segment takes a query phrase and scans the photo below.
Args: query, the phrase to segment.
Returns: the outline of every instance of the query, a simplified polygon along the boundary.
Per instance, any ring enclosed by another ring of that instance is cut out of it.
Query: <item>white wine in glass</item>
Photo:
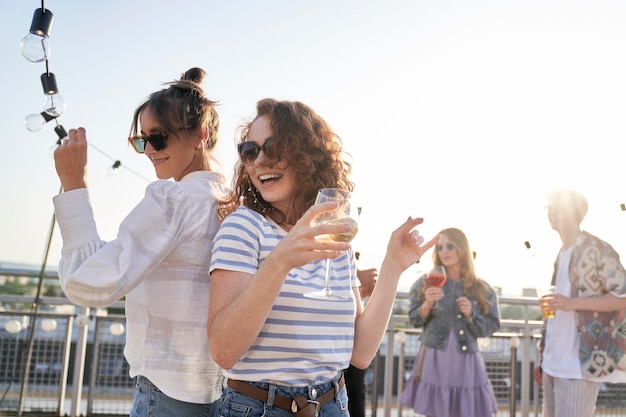
[[[349,231],[342,233],[326,235],[324,238],[328,238],[338,242],[350,242],[356,236],[358,229],[358,223],[354,216],[351,208],[349,192],[341,189],[333,188],[326,188],[319,190],[315,204],[319,204],[327,202],[335,201],[339,202],[339,206],[336,210],[322,213],[316,217],[315,224],[349,224],[351,227]],[[330,275],[332,259],[326,259],[324,288],[319,291],[305,293],[304,296],[310,298],[329,300],[347,300],[348,298],[340,295],[334,294],[330,287]]]

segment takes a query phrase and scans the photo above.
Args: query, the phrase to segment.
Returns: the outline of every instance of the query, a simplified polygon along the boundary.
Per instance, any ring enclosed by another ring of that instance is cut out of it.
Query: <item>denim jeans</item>
[[[240,393],[226,386],[224,387],[221,400],[220,413],[220,417],[295,417],[291,411],[273,405],[274,394],[289,398],[292,398],[298,395],[303,395],[309,399],[314,400],[323,394],[330,390],[336,390],[341,374],[340,374],[328,383],[306,387],[295,387],[283,386],[259,382],[253,383],[254,386],[268,391],[268,402],[264,403]],[[345,386],[338,392],[336,392],[334,400],[330,401],[320,408],[319,417],[349,417],[347,392]]]
[[[219,410],[219,400],[212,403],[204,404],[189,403],[177,400],[169,397],[162,392],[145,377],[138,376],[136,382],[134,399],[130,413],[130,417],[170,417],[174,416],[181,417],[216,417]]]

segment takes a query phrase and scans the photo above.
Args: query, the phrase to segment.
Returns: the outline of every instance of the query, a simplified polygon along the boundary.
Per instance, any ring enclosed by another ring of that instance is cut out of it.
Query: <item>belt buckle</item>
[[[314,417],[318,417],[320,408],[320,404],[319,401],[312,400],[308,399],[307,400],[308,405],[305,407],[301,409],[299,409],[298,405],[295,399],[293,399],[291,405],[291,409],[292,413],[296,414],[299,411],[307,407],[312,404],[315,405],[314,413]]]
[[[315,405],[315,409],[314,416],[317,417],[318,417],[320,408],[320,404],[319,401],[311,400],[306,399],[309,404],[313,404]]]

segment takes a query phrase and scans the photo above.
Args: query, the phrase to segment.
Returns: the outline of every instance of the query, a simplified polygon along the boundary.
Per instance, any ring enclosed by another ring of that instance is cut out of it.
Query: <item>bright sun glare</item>
[[[256,101],[265,97],[304,101],[326,119],[341,138],[354,163],[355,198],[363,209],[355,249],[363,254],[360,267],[379,266],[390,233],[410,215],[426,218],[419,230],[427,239],[445,227],[459,227],[468,234],[480,275],[507,294],[520,295],[521,288],[542,286],[550,277],[559,242],[542,209],[546,192],[559,185],[577,188],[587,196],[590,206],[584,228],[611,243],[619,252],[626,253],[624,194],[619,186],[623,176],[623,116],[626,112],[626,54],[626,5],[613,1],[508,1],[492,0],[428,2],[337,1],[305,2],[273,1],[241,7],[231,2],[194,2],[195,13],[170,12],[167,31],[146,30],[135,25],[140,10],[143,22],[163,21],[165,12],[144,0],[98,8],[99,20],[92,19],[95,5],[51,1],[48,5],[55,14],[51,63],[69,107],[61,121],[66,129],[85,125],[90,142],[105,154],[90,150],[89,187],[100,232],[104,240],[114,239],[119,223],[142,196],[147,182],[125,169],[115,179],[104,175],[111,157],[145,178],[156,178],[145,158],[135,155],[124,141],[133,111],[144,97],[191,66],[201,66],[209,73],[204,87],[220,102],[221,140],[218,157],[229,176],[235,159],[234,132],[241,119],[253,116]],[[7,82],[3,112],[6,144],[1,156],[4,173],[0,180],[11,203],[1,206],[2,236],[0,260],[40,264],[52,212],[51,198],[59,189],[49,149],[56,139],[51,126],[36,134],[25,131],[22,119],[39,106],[41,65],[26,63],[17,47],[39,2],[19,2],[6,10],[0,45]],[[430,252],[403,276],[401,289],[406,289],[430,262]],[[86,22],[106,39],[94,48],[78,22]],[[53,266],[60,256],[60,236],[55,233],[49,261]]]

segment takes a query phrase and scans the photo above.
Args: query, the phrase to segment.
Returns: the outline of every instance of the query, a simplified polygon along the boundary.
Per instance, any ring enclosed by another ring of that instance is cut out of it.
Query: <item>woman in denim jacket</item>
[[[495,398],[477,342],[477,337],[488,337],[500,328],[498,305],[495,292],[488,283],[478,278],[474,270],[473,257],[466,235],[460,230],[453,227],[440,231],[441,238],[433,255],[434,266],[444,265],[448,279],[442,288],[428,286],[425,274],[419,278],[410,290],[410,302],[409,317],[411,325],[417,328],[423,327],[421,346],[410,377],[400,399],[401,403],[414,409],[416,413],[434,417],[487,417],[497,412]]]

